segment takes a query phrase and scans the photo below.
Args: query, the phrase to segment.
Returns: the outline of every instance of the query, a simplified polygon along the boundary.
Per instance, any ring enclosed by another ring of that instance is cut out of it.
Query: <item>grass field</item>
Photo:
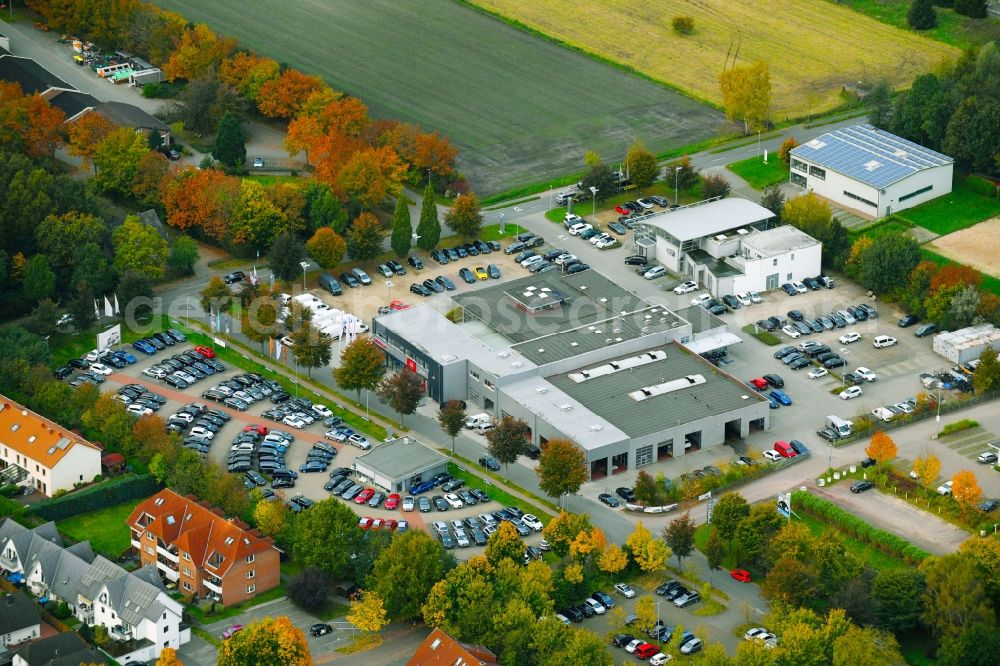
[[[937,25],[923,34],[937,40],[964,48],[1000,38],[1000,24],[996,21],[970,19],[957,14],[952,10],[936,6]],[[837,0],[854,10],[872,17],[882,22],[904,29],[908,29],[907,16],[912,0]]]
[[[376,116],[411,121],[449,136],[461,151],[459,166],[480,194],[490,194],[527,182],[543,181],[583,168],[583,153],[593,149],[610,161],[622,160],[629,144],[638,137],[655,153],[706,139],[724,127],[719,111],[636,76],[510,26],[451,0],[370,0],[363,2],[248,3],[242,0],[161,0],[156,4],[238,38],[241,44],[308,72],[323,76],[333,87],[361,98]],[[647,47],[649,39],[635,42]]]
[[[789,176],[789,170],[787,165],[775,155],[771,155],[766,164],[761,157],[754,157],[727,165],[726,168],[742,178],[754,189],[761,190],[772,184],[787,181]]]
[[[968,189],[965,178],[955,177],[952,192],[910,209],[906,209],[897,215],[942,236],[976,224],[990,218],[1000,215],[1000,199],[984,196]]]
[[[472,0],[486,10],[517,20],[533,29],[608,60],[621,63],[658,80],[672,84],[698,98],[721,104],[718,77],[730,55],[738,50],[738,62],[745,63],[761,60],[769,62],[773,95],[772,118],[779,121],[837,107],[841,101],[839,94],[844,84],[883,76],[896,86],[909,85],[916,74],[928,71],[944,57],[958,57],[958,49],[907,30],[902,30],[826,0],[757,0],[751,3],[728,0],[651,0],[640,4],[627,0]],[[689,37],[673,33],[670,22],[677,15],[693,16],[696,30]]]
[[[117,559],[130,545],[130,531],[125,521],[141,500],[136,500],[107,507],[58,522],[57,527],[61,533],[76,541],[89,540],[94,550],[113,560]]]

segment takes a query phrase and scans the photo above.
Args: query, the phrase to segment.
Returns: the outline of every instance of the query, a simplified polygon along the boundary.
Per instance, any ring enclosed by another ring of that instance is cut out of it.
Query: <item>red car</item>
[[[748,571],[741,569],[733,569],[730,573],[731,577],[739,582],[750,583],[752,580],[750,573]]]
[[[374,519],[370,517],[364,517],[359,520],[359,528],[366,530],[370,527]]]
[[[389,305],[390,309],[397,311],[408,309],[410,306],[397,299],[392,301]]]
[[[367,502],[374,495],[375,491],[373,488],[366,488],[357,495],[354,500],[358,504],[363,504]]]
[[[234,624],[225,630],[222,634],[222,639],[228,639],[243,629],[243,625],[239,624]]]
[[[614,208],[615,212],[619,214],[620,215],[629,215],[631,211],[630,211],[622,206],[619,205]]]
[[[387,530],[394,531],[399,523],[393,519],[386,519],[384,522],[384,528]]]
[[[764,389],[768,387],[768,383],[765,379],[761,378],[752,378],[749,383],[753,385],[756,389]]]
[[[263,436],[267,435],[269,431],[267,427],[263,425],[256,424],[252,424],[244,427],[244,432],[256,432]]]
[[[634,653],[637,659],[645,660],[649,659],[660,651],[659,647],[656,644],[644,643],[637,647]]]
[[[216,354],[212,348],[205,346],[195,346],[194,351],[206,358],[215,358]]]
[[[392,510],[396,509],[399,503],[400,499],[400,495],[395,493],[389,495],[385,502],[384,507],[386,509]]]

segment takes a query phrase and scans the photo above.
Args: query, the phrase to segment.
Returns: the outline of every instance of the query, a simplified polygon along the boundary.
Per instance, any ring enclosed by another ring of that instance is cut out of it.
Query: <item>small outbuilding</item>
[[[369,482],[391,493],[406,493],[413,486],[431,479],[439,473],[448,472],[448,458],[440,453],[412,438],[404,436],[375,446],[371,451],[357,457],[354,462],[354,469],[363,482]]]
[[[943,332],[935,336],[933,343],[933,350],[940,355],[954,363],[965,363],[979,358],[983,351],[990,347],[1000,352],[1000,330],[989,324],[983,324],[949,332]]]

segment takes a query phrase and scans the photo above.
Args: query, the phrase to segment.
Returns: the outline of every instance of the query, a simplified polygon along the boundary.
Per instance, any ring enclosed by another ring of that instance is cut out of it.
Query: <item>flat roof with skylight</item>
[[[661,230],[680,242],[699,239],[720,234],[726,231],[735,230],[742,235],[749,232],[748,227],[765,223],[774,217],[773,212],[751,201],[736,197],[696,203],[673,210],[665,211],[642,219],[637,223]]]
[[[630,437],[639,437],[670,429],[684,423],[727,414],[766,401],[758,393],[713,366],[702,358],[675,343],[629,354],[548,378],[550,383],[587,409],[611,423]]]

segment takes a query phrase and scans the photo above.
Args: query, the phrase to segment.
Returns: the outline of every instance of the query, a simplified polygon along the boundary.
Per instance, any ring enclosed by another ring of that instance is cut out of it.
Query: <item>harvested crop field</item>
[[[593,149],[610,161],[622,159],[629,144],[637,137],[656,153],[702,140],[724,128],[724,118],[717,110],[658,85],[518,29],[451,0],[298,0],[284,3],[246,2],[242,0],[158,0],[157,4],[240,40],[240,44],[307,72],[323,76],[333,87],[363,99],[375,116],[410,121],[448,135],[461,151],[460,166],[477,191],[486,195],[528,182],[538,182],[583,168],[583,153]]]
[[[985,274],[1000,278],[1000,262],[996,261],[1000,253],[1000,218],[993,218],[962,230],[938,238],[923,247],[959,263],[967,265]]]
[[[826,0],[649,0],[640,3],[624,0],[470,0],[486,10],[516,20],[540,32],[604,58],[624,64],[700,98],[721,104],[718,75],[737,50],[740,64],[761,60],[769,63],[772,85],[772,116],[778,121],[836,107],[842,85],[885,77],[895,86],[910,84],[915,75],[929,71],[942,59],[960,55],[956,48],[883,23]],[[672,31],[671,20],[680,14],[694,18],[695,31],[687,37]]]

